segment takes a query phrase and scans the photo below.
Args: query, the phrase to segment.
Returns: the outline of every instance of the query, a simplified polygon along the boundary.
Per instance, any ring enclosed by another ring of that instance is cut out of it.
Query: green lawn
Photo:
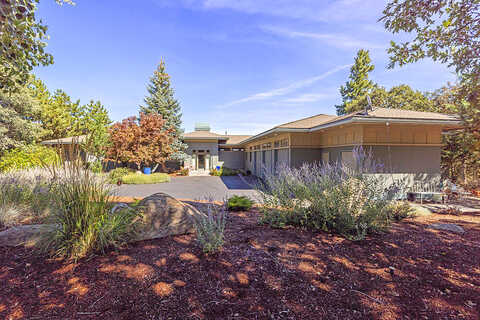
[[[163,173],[154,173],[149,175],[137,173],[130,173],[130,174],[123,176],[121,179],[124,184],[149,184],[160,183],[169,182],[171,177],[167,174]]]

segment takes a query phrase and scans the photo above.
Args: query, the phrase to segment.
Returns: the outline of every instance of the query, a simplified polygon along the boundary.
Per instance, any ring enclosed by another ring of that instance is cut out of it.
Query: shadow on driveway
[[[253,179],[251,183],[249,180],[244,180],[241,178],[237,176],[221,176],[220,178],[222,182],[223,182],[227,189],[232,190],[254,190],[253,186],[254,184]]]

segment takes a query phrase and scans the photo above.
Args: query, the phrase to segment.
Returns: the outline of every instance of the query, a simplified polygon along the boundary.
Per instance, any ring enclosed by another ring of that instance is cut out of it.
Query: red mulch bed
[[[352,242],[334,235],[289,229],[277,230],[256,224],[258,213],[254,212],[232,214],[228,227],[224,251],[215,256],[204,256],[191,235],[179,236],[152,241],[141,242],[124,249],[74,264],[36,256],[29,250],[22,248],[0,248],[0,318],[6,319],[277,319],[480,319],[480,215],[468,214],[460,216],[433,215],[426,218],[409,219],[394,225],[389,233],[375,236],[359,242]],[[455,222],[468,230],[463,236],[424,228],[427,224],[438,221]]]

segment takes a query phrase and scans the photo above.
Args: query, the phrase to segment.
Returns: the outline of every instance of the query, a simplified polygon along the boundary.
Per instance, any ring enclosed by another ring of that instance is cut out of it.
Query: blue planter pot
[[[149,167],[144,167],[143,169],[143,173],[147,175],[151,174],[151,168]]]

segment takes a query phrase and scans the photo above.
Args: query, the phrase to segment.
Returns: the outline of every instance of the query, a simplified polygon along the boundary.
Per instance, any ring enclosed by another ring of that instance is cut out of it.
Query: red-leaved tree
[[[159,165],[163,165],[173,151],[171,145],[172,144],[171,131],[174,129],[166,127],[166,122],[161,115],[155,114],[145,114],[141,113],[139,118],[133,116],[118,122],[111,126],[109,132],[111,143],[107,151],[107,158],[115,162],[126,162],[135,163],[139,170],[143,166],[151,166],[155,165],[154,172]]]

